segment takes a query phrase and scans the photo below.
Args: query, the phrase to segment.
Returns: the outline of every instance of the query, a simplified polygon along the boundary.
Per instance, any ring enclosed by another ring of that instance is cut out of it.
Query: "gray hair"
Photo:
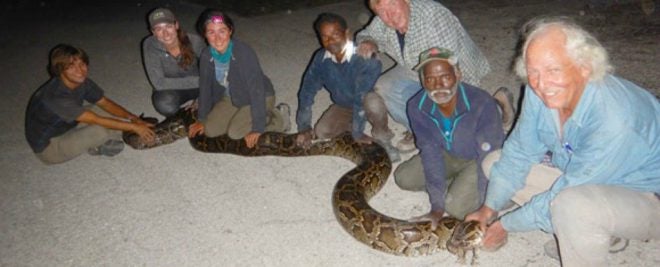
[[[526,51],[530,42],[539,34],[544,32],[551,27],[558,27],[566,36],[566,42],[565,47],[568,54],[576,63],[587,65],[591,67],[590,81],[596,81],[601,79],[607,74],[612,72],[613,68],[609,60],[609,56],[606,50],[595,37],[573,21],[571,18],[563,17],[541,17],[535,18],[526,23],[522,28],[522,36],[524,43],[515,62],[514,69],[517,75],[524,80],[527,81],[526,65],[525,63]]]

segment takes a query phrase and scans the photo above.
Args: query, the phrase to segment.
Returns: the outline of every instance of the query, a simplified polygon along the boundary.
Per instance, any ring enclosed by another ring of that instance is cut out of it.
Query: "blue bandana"
[[[229,43],[229,44],[225,52],[226,53],[221,53],[218,51],[212,46],[210,46],[210,50],[211,54],[215,61],[217,61],[221,63],[227,63],[229,62],[231,58],[233,45],[233,41],[231,39]]]

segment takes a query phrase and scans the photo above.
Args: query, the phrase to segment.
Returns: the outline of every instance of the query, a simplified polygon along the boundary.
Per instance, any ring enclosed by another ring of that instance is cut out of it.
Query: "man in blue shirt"
[[[482,160],[491,152],[501,148],[504,138],[501,115],[498,111],[498,102],[487,92],[463,81],[458,56],[448,49],[433,47],[421,53],[419,57],[419,63],[415,68],[419,73],[423,88],[408,101],[407,112],[415,141],[420,153],[398,166],[394,174],[397,185],[403,189],[417,191],[427,190],[431,204],[431,213],[415,219],[430,219],[435,225],[443,216],[445,212],[453,216],[461,219],[467,214],[479,208],[483,202],[487,180],[481,167]]]
[[[309,147],[313,138],[323,139],[332,138],[344,132],[351,132],[354,139],[360,142],[370,142],[374,139],[387,146],[393,135],[387,125],[387,113],[381,112],[372,113],[363,109],[363,102],[371,97],[380,97],[373,92],[373,87],[381,71],[381,62],[374,58],[365,59],[355,54],[355,46],[350,37],[346,22],[341,16],[330,13],[322,13],[315,22],[315,28],[323,47],[316,51],[304,75],[299,94],[299,102],[296,121],[300,132],[297,138],[298,146]],[[312,130],[311,126],[312,107],[316,93],[324,87],[329,93],[333,103],[323,114]],[[373,138],[363,133],[367,119],[372,125],[372,132]],[[390,156],[398,157],[398,154]]]
[[[487,231],[483,245],[487,249],[495,249],[505,243],[508,232],[519,232],[539,229],[555,235],[559,248],[562,266],[605,266],[611,238],[646,239],[660,238],[660,201],[657,196],[660,190],[660,104],[650,93],[627,80],[611,75],[607,52],[593,36],[566,18],[543,18],[531,21],[522,29],[525,37],[521,55],[516,64],[517,74],[528,81],[521,114],[516,126],[504,145],[500,158],[494,152],[483,162],[489,182],[485,203],[478,211],[467,216],[465,220],[479,220]],[[498,214],[510,199],[522,206],[498,218]],[[538,165],[548,150],[552,153],[552,167]]]

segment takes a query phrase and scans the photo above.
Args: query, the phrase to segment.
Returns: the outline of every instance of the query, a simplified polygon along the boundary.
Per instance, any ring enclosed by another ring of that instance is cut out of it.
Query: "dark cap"
[[[422,52],[419,57],[419,62],[413,69],[417,71],[420,71],[426,63],[435,60],[443,60],[449,63],[450,65],[455,66],[457,63],[457,58],[451,50],[444,48],[433,47],[429,49]]]
[[[150,13],[148,17],[150,27],[154,27],[156,25],[162,23],[174,23],[177,21],[176,18],[173,13],[169,9],[165,8],[157,8]]]

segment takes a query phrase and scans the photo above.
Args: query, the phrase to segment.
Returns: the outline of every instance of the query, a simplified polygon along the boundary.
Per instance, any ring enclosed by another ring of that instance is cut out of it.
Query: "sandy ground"
[[[240,156],[196,153],[185,141],[147,151],[126,150],[114,158],[83,156],[61,165],[44,166],[33,155],[23,135],[24,110],[31,93],[48,79],[46,68],[48,50],[62,41],[83,47],[91,56],[90,77],[105,89],[108,96],[134,112],[156,116],[150,101],[151,90],[141,64],[140,41],[148,32],[145,18],[147,11],[158,5],[168,5],[177,13],[184,28],[192,30],[193,23],[204,7],[188,1],[154,1],[84,4],[80,1],[56,1],[52,4],[19,5],[3,11],[0,39],[2,89],[0,93],[0,140],[3,148],[0,154],[0,266],[408,266],[455,265],[455,257],[444,251],[428,257],[409,258],[389,255],[365,246],[346,233],[335,220],[330,201],[334,182],[354,165],[346,160],[330,157],[287,158],[281,157],[245,158]],[[483,80],[484,88],[491,91],[500,86],[519,88],[520,84],[507,69],[515,50],[517,25],[535,15],[549,13],[573,16],[584,22],[602,38],[620,74],[658,94],[659,36],[658,11],[647,16],[634,4],[623,4],[586,9],[584,1],[471,1],[444,1],[459,17],[490,60],[494,71]],[[278,99],[297,109],[296,95],[301,76],[312,53],[318,46],[311,23],[319,12],[328,11],[340,13],[347,18],[352,29],[359,29],[371,16],[362,1],[356,0],[325,6],[249,18],[235,18],[237,36],[251,44],[259,54],[263,68],[275,84]],[[511,234],[509,244],[496,253],[481,253],[481,266],[559,266],[558,262],[545,256],[542,246],[551,236],[539,231]],[[395,217],[406,218],[428,212],[427,194],[403,192],[390,181],[371,203],[375,208]],[[628,250],[610,256],[612,265],[631,266],[660,266],[660,242],[632,241]],[[327,94],[320,94],[316,100],[315,119],[328,104]]]

